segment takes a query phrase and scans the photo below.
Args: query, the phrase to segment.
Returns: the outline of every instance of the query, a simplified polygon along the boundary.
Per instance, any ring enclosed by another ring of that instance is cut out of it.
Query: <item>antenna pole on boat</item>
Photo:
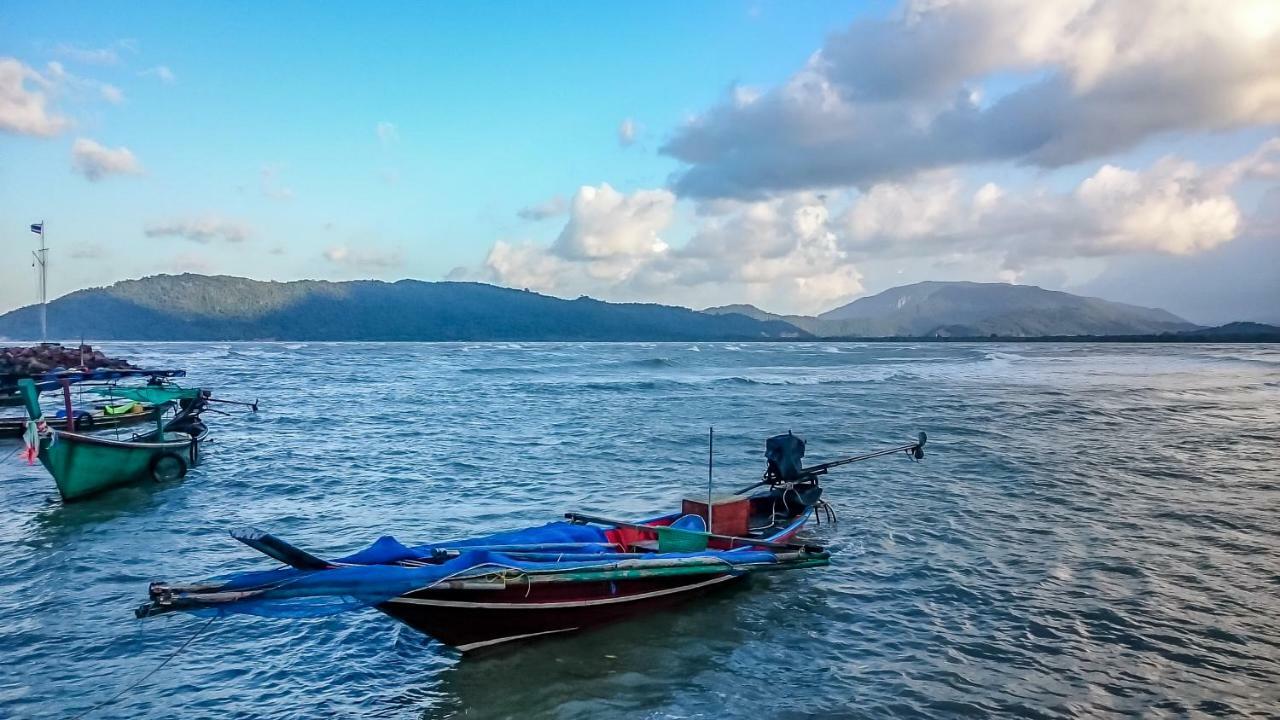
[[[712,498],[713,464],[714,429],[711,425],[709,431],[708,458],[708,478],[707,501],[707,522],[708,532],[710,532],[712,527],[712,516],[713,508]]]
[[[41,343],[47,342],[47,250],[45,232],[45,221],[41,220],[39,226],[32,226],[32,230],[39,228],[38,233],[41,239],[41,245],[39,251],[32,251],[39,269],[39,281],[38,285],[40,296],[41,309],[40,313],[41,325]]]
[[[69,432],[74,432],[76,427],[71,390],[71,384],[68,379],[62,378],[60,382],[63,394],[64,405],[66,417],[64,429]]]

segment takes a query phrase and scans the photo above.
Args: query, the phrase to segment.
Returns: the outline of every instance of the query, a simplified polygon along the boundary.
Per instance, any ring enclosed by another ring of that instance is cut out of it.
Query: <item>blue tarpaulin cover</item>
[[[242,613],[273,617],[307,617],[327,615],[381,604],[395,597],[448,580],[480,576],[504,571],[525,572],[603,568],[622,559],[713,557],[732,567],[774,562],[775,558],[772,552],[742,550],[652,554],[619,553],[609,544],[604,531],[596,527],[560,522],[529,529],[455,541],[409,547],[386,535],[365,549],[332,562],[339,567],[317,570],[302,570],[290,567],[264,571],[242,572],[218,578],[201,588],[200,595],[211,593],[244,593],[237,599],[181,608],[198,614],[221,613]],[[419,566],[388,564],[432,558],[439,549],[461,550],[458,556],[440,563]],[[526,546],[517,557],[485,547]],[[568,552],[538,551],[538,546],[568,545],[578,545]]]

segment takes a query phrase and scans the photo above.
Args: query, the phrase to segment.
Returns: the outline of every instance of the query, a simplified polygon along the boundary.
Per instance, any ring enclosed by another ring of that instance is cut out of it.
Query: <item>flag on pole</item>
[[[38,235],[43,235],[43,223],[30,224],[30,231]]]

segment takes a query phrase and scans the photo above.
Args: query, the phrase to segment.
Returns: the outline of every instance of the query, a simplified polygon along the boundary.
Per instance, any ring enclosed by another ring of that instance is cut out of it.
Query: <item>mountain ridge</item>
[[[584,297],[571,300],[479,283],[363,280],[339,282],[304,280],[284,282],[251,280],[237,277],[186,274],[152,276],[74,292],[50,302],[48,311],[50,337],[90,337],[97,340],[335,340],[402,341],[564,340],[571,341],[722,340],[780,339],[807,335],[789,324],[734,316],[711,316],[685,308],[643,303],[615,304]],[[38,337],[38,306],[32,305],[0,315],[0,337]]]
[[[259,281],[235,276],[157,275],[72,292],[48,304],[50,336],[102,340],[226,340],[481,341],[485,340],[612,341],[777,340],[810,338],[1139,336],[1195,330],[1197,326],[1164,311],[1026,286],[995,283],[927,282],[899,287],[859,299],[816,316],[777,315],[746,304],[714,307],[701,311],[652,303],[611,303],[582,296],[574,301],[485,283],[358,280]],[[39,306],[31,305],[0,315],[0,337],[29,338],[39,335]]]

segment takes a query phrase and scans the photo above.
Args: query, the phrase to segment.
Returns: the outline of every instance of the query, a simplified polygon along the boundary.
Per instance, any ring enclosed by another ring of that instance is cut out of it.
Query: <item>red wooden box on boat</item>
[[[723,535],[743,536],[748,535],[750,503],[748,498],[736,496],[712,497],[712,514],[710,520],[710,532]],[[707,503],[705,498],[683,498],[681,511],[685,514],[695,514],[707,519]]]

